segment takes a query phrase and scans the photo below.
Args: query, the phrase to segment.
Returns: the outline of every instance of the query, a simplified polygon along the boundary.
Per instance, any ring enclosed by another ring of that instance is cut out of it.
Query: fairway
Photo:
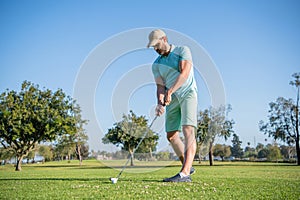
[[[216,162],[214,166],[210,167],[206,162],[201,165],[195,162],[194,166],[196,170],[196,174],[192,176],[193,183],[165,183],[161,181],[163,178],[174,175],[180,168],[180,162],[136,162],[136,167],[128,167],[121,176],[117,184],[112,184],[109,179],[111,177],[116,177],[123,164],[123,161],[112,161],[104,164],[98,161],[91,160],[83,162],[83,166],[78,166],[78,161],[66,162],[53,162],[42,164],[22,165],[23,172],[15,172],[13,165],[0,166],[0,186],[1,188],[0,199],[299,199],[300,195],[300,167],[290,164],[264,163]],[[107,165],[114,165],[114,168],[107,167]]]

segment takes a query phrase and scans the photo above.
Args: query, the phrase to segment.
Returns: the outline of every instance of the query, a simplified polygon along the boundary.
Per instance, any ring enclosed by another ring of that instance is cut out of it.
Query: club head
[[[112,184],[116,184],[118,180],[118,178],[110,178],[110,179],[112,183]]]

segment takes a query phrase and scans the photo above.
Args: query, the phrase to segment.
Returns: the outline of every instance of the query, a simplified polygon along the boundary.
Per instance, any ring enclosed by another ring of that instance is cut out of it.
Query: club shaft
[[[129,162],[129,161],[132,157],[132,156],[139,147],[146,136],[147,135],[147,131],[146,130],[142,138],[137,145],[133,151],[130,155],[125,164],[120,172],[117,177],[117,179],[119,178],[125,169]],[[157,118],[159,116],[155,116],[155,118],[154,118],[149,126],[149,130],[151,128],[154,122]]]

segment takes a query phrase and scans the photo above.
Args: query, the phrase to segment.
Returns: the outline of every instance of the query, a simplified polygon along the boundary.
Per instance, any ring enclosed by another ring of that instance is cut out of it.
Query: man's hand
[[[164,112],[165,110],[163,105],[158,104],[156,107],[155,111],[156,115],[157,116],[161,116]]]
[[[172,100],[172,91],[171,90],[167,90],[165,96],[165,105],[169,105]]]

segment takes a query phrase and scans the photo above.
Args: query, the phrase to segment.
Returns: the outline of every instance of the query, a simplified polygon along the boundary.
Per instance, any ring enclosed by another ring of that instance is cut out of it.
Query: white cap
[[[153,30],[149,35],[149,42],[147,46],[148,48],[156,45],[159,40],[160,39],[165,36],[166,36],[165,32],[159,29],[155,29],[157,30]]]

